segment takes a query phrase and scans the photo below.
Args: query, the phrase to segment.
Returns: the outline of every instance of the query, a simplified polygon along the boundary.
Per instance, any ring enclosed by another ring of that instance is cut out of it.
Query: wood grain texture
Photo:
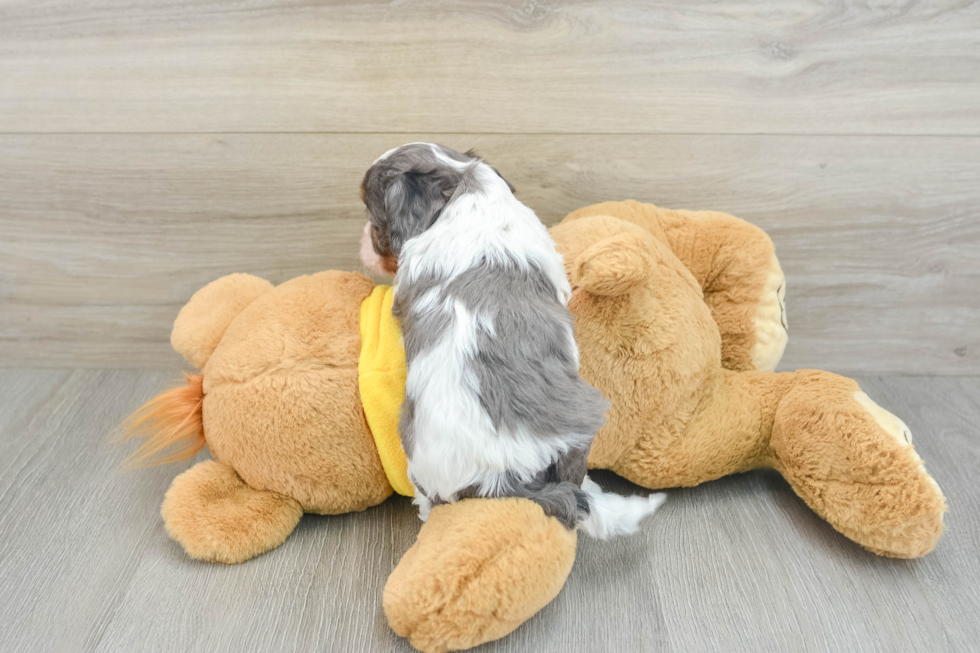
[[[419,531],[413,506],[397,498],[362,513],[335,517],[305,517],[296,532],[278,549],[240,566],[194,563],[166,536],[157,511],[169,482],[187,463],[125,474],[116,469],[127,452],[108,443],[104,435],[138,403],[164,387],[168,375],[155,371],[0,371],[0,460],[0,651],[410,651],[388,628],[379,604],[385,578]],[[603,544],[581,537],[577,562],[562,593],[538,615],[504,639],[477,649],[484,652],[673,651],[968,651],[980,637],[980,561],[975,552],[980,533],[980,499],[975,490],[980,454],[980,378],[860,378],[870,396],[909,423],[919,452],[950,500],[946,532],[934,552],[917,561],[889,560],[865,552],[815,517],[776,473],[749,473],[670,493],[667,504],[634,536]],[[611,474],[598,474],[600,484],[620,492],[642,491]]]
[[[517,186],[519,196],[550,224],[580,206],[610,199],[633,198],[669,207],[725,210],[760,225],[773,237],[787,277],[790,341],[783,368],[816,367],[842,372],[980,374],[980,201],[980,139],[965,137],[623,136],[383,135],[270,134],[266,135],[3,135],[0,143],[0,366],[174,367],[181,363],[167,343],[175,314],[195,290],[225,273],[248,271],[279,283],[294,276],[329,268],[358,269],[357,245],[364,216],[358,193],[361,176],[378,153],[407,140],[436,139],[461,148],[476,147]]]
[[[769,2],[582,0],[374,2],[296,2],[289,0],[208,0],[203,2],[106,0],[3,0],[0,9],[0,132],[179,132],[242,131],[594,133],[879,133],[980,135],[980,4],[971,0],[945,0],[925,3],[788,0]]]

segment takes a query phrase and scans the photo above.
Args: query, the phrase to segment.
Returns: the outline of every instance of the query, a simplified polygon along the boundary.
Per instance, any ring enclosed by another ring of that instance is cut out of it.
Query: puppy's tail
[[[605,492],[586,475],[581,490],[588,503],[588,512],[578,523],[578,528],[594,538],[603,540],[636,532],[642,519],[654,513],[665,501],[666,495],[662,493],[654,493],[646,497],[638,496],[627,497]]]

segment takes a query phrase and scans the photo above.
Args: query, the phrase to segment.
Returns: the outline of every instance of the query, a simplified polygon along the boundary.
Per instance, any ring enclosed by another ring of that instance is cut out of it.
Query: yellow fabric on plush
[[[392,315],[393,287],[379,284],[362,303],[360,326],[362,345],[358,365],[359,390],[366,418],[377,447],[382,466],[393,489],[399,494],[413,497],[414,491],[407,474],[407,458],[402,448],[398,432],[399,412],[404,399],[407,368],[399,321]]]

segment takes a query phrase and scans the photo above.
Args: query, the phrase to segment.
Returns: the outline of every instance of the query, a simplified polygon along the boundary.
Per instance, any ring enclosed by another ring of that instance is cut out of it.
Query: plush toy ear
[[[590,293],[605,296],[617,296],[625,294],[638,284],[647,279],[652,272],[655,262],[648,246],[639,235],[632,233],[621,233],[598,242],[585,249],[575,260],[571,275],[572,285],[583,289]]]

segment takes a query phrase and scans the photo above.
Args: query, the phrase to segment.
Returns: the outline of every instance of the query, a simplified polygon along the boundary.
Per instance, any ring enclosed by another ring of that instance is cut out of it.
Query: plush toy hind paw
[[[574,562],[576,533],[565,528],[556,519],[546,516],[540,506],[526,499],[473,499],[434,507],[417,540],[392,573],[384,590],[383,605],[392,629],[419,650],[430,653],[464,649],[505,636],[548,604],[562,588]]]
[[[230,564],[242,562],[279,546],[295,528],[304,512],[296,500],[274,492],[257,490],[246,485],[232,468],[214,460],[199,463],[176,478],[167,493],[161,511],[168,532],[193,558]]]
[[[840,532],[878,555],[900,558],[922,557],[934,548],[943,530],[943,515],[946,509],[945,499],[937,483],[927,472],[912,444],[909,429],[901,420],[872,401],[853,380],[827,373],[809,370],[797,372],[798,382],[780,402],[773,431],[772,446],[779,459],[778,467],[800,496]]]

